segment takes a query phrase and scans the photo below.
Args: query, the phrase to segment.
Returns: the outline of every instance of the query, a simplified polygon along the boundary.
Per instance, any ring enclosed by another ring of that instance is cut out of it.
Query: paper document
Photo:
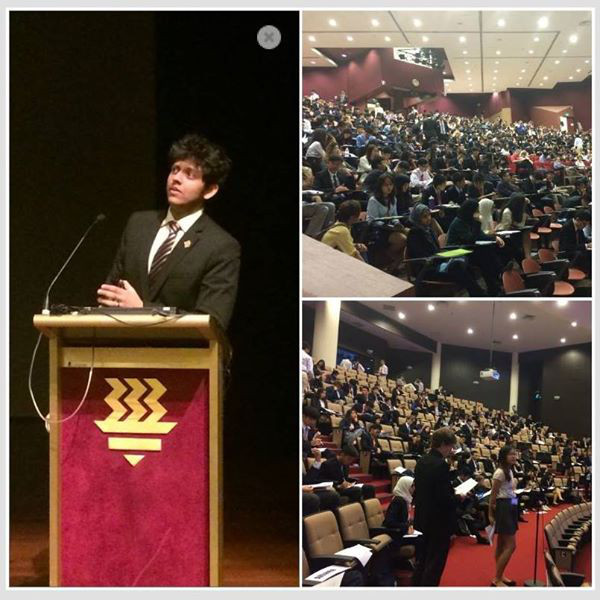
[[[518,230],[505,230],[501,231],[498,231],[497,230],[496,235],[501,236],[506,235],[506,236],[520,233],[520,231]]]
[[[436,254],[438,256],[445,258],[452,258],[459,257],[471,254],[473,251],[466,249],[459,248],[454,250],[443,251]]]
[[[490,546],[491,545],[493,545],[493,539],[495,532],[495,523],[486,527],[485,529]]]
[[[306,578],[306,581],[319,583],[331,578],[337,575],[342,573],[351,567],[340,565],[331,565],[317,571],[311,575]]]
[[[341,587],[342,580],[345,573],[340,573],[331,578],[316,584],[312,587],[330,587],[337,588]]]
[[[423,535],[422,532],[419,531],[415,529],[413,529],[413,533],[411,534],[406,534],[402,537],[409,538],[415,538],[421,535]]]
[[[486,492],[481,494],[477,494],[478,499],[481,500],[485,498],[491,494],[491,490],[490,490]]]
[[[360,561],[363,567],[367,564],[372,556],[372,551],[368,548],[362,545],[358,544],[349,548],[345,548],[335,553],[337,555],[346,556],[350,556],[355,558]]]
[[[313,489],[313,490],[322,489],[326,489],[334,486],[332,481],[329,482],[325,482],[313,484],[310,484]]]
[[[397,473],[401,474],[405,472],[406,470],[406,468],[405,468],[401,466],[398,467],[393,470]]]
[[[477,485],[477,481],[472,478],[469,478],[461,484],[455,488],[455,494],[467,494],[471,490]]]
[[[516,489],[515,492],[518,495],[524,493],[528,493],[532,490],[531,489],[527,489],[523,488],[524,489]]]
[[[355,483],[354,482],[353,487],[360,488],[361,488],[365,485],[362,483]]]

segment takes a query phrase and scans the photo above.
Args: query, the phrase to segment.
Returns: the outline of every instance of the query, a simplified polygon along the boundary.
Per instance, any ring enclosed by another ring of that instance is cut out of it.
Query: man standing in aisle
[[[445,566],[450,544],[450,540],[456,526],[457,497],[451,482],[449,467],[445,459],[451,454],[456,443],[456,437],[451,428],[442,428],[434,431],[431,440],[431,449],[429,453],[420,458],[416,465],[414,482],[415,488],[414,501],[415,507],[414,528],[422,533],[422,542],[412,582],[413,586],[438,586]]]

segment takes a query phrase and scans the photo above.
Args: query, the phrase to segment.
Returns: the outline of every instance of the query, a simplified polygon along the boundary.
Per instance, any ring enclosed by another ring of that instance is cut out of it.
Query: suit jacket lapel
[[[181,238],[168,257],[164,265],[154,280],[149,292],[151,301],[155,300],[162,286],[175,265],[187,255],[198,241],[206,223],[206,218],[203,213]]]

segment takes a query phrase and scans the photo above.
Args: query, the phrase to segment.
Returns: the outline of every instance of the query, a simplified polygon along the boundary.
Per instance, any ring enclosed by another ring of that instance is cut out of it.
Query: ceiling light
[[[391,40],[390,36],[385,36],[385,38],[384,38],[386,42],[391,42]]]
[[[462,43],[466,43],[466,37],[464,36],[460,36],[459,38],[459,42]]]
[[[581,72],[581,68],[579,68],[575,70],[577,71],[575,72],[579,72],[577,73]]]
[[[469,53],[465,50],[463,50],[462,53],[463,55],[467,55]]]
[[[510,313],[509,318],[512,320],[516,320],[517,318],[517,314],[515,312],[511,312],[513,313]]]
[[[329,19],[329,21],[328,22],[331,27],[336,27],[337,25],[337,23],[335,19]]]
[[[519,84],[517,81],[516,86],[520,86],[520,82]]]
[[[533,41],[537,43],[537,42],[541,41],[540,40],[539,36],[535,36],[533,39]]]
[[[571,321],[571,326],[573,327],[577,327],[577,323],[578,322],[574,321],[572,323]]]
[[[538,27],[538,28],[542,29],[547,27],[549,23],[549,22],[548,18],[544,16],[539,19],[537,23]]]
[[[469,61],[464,61],[465,66],[466,65],[469,65]]]
[[[495,61],[495,64],[498,65],[499,65],[499,61]]]
[[[468,77],[468,81],[471,81],[473,79],[470,77]]]
[[[569,301],[565,299],[561,299],[556,301],[557,306],[562,307],[564,307],[568,305],[569,303]]]
[[[428,311],[433,311],[435,310],[435,306],[432,304],[428,304]]]
[[[316,42],[316,37],[314,35],[310,35],[308,38],[309,41],[312,42]]]
[[[498,49],[496,52],[496,55],[500,55],[501,53],[500,49],[499,51]]]
[[[575,34],[573,34],[569,36],[569,41],[572,45],[573,44],[577,43],[578,39],[578,36]]]
[[[470,68],[469,70],[468,68],[465,72],[468,74],[472,73],[471,72]]]
[[[518,340],[518,334],[513,334],[512,337],[513,340]]]
[[[503,19],[499,19],[497,22],[498,27],[504,27],[506,25],[506,21]]]
[[[414,19],[413,20],[413,25],[418,28],[422,26],[422,21],[420,19],[416,18]]]
[[[539,86],[543,86],[544,84],[543,83],[539,83]]]
[[[589,64],[590,60],[589,62],[589,59],[588,59],[584,61],[586,63],[584,64]]]
[[[377,27],[381,24],[380,23],[377,19],[373,19],[372,18],[371,23],[373,27]]]
[[[474,331],[472,328],[468,328],[467,331],[468,334],[471,335],[475,332]]]
[[[569,80],[572,80],[573,78],[573,76],[569,76]]]
[[[548,76],[544,76],[543,78],[544,80],[548,80]]]
[[[521,73],[525,73],[526,71],[526,69],[521,69]]]
[[[399,312],[398,315],[399,319],[404,320],[406,316],[405,313],[401,312]]]
[[[386,81],[385,80],[381,80],[381,85],[386,85]]]
[[[347,35],[347,41],[351,41],[350,42],[354,40],[354,38],[353,37],[349,35],[348,37]]]
[[[430,39],[426,36],[422,36],[422,41],[424,42],[428,42],[429,40]]]
[[[494,75],[493,80],[496,80],[498,78],[495,76]]]
[[[312,60],[310,61],[312,65],[315,65],[316,63],[316,61]]]
[[[566,337],[565,339],[564,337],[560,339],[560,341],[562,344],[566,343]]]
[[[563,49],[562,52],[564,54],[568,53],[567,52],[567,49]]]
[[[534,51],[530,49],[528,52],[529,54],[533,54],[534,52]]]
[[[347,58],[347,54],[343,53],[342,55],[341,53],[342,58]]]
[[[496,69],[492,72],[497,73],[498,73],[498,70]]]
[[[520,75],[519,80],[522,80],[524,78],[521,76]]]
[[[558,64],[556,65],[560,64],[560,60],[556,60],[555,59],[554,64]]]

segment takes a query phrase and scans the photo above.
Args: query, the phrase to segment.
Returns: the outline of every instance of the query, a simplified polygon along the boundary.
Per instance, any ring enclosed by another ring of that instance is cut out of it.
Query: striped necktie
[[[168,236],[158,249],[153,259],[150,270],[148,275],[150,284],[151,286],[157,275],[164,265],[174,246],[177,235],[180,229],[180,227],[177,222],[173,220],[168,223],[169,231]]]

